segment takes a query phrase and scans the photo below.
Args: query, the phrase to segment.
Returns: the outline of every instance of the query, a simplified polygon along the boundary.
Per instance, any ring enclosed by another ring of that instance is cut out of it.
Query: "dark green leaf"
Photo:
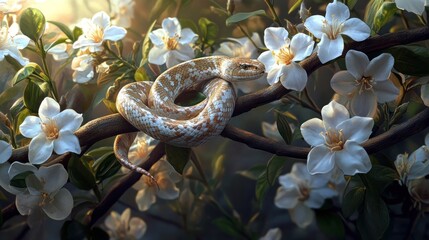
[[[20,82],[21,81],[26,79],[34,73],[34,72],[39,73],[41,72],[41,70],[40,66],[36,63],[31,62],[29,63],[18,71],[16,73],[13,79],[12,78],[12,82],[14,85]]]
[[[33,8],[28,8],[24,10],[24,11],[21,15],[20,21],[19,26],[20,24],[20,29],[24,35],[25,35],[35,42],[38,42],[42,35],[44,34],[46,21],[44,16],[42,12],[40,10]]]
[[[366,190],[364,183],[363,183],[358,175],[356,175],[351,177],[349,181],[347,183],[343,196],[342,207],[341,205],[343,215],[347,218],[351,216],[353,213],[359,209],[363,202]]]
[[[253,16],[263,15],[267,15],[266,14],[264,10],[256,10],[258,11],[248,12],[243,12],[237,13],[231,16],[226,19],[226,25],[229,26],[237,23],[247,19]]]
[[[113,147],[100,147],[95,149],[94,149],[87,152],[85,155],[92,157],[93,159],[97,159],[107,154],[112,153],[113,153]]]
[[[257,180],[259,176],[265,172],[266,172],[266,166],[264,165],[258,165],[246,170],[237,172],[237,174],[241,175],[242,176],[253,180]]]
[[[397,10],[396,5],[394,2],[384,2],[375,14],[374,19],[372,26],[370,24],[371,29],[375,32],[377,33],[384,25],[390,21]]]
[[[344,224],[340,216],[339,215],[329,211],[323,210],[322,211],[318,210],[317,212],[316,210],[316,220],[320,230],[325,234],[331,239],[344,239],[345,237],[345,231]]]
[[[84,225],[77,221],[73,220],[69,221],[66,221],[63,225],[61,229],[61,240],[66,240],[85,239],[86,236],[88,231],[85,225]]]
[[[184,168],[190,158],[191,149],[190,148],[186,148],[178,147],[167,144],[166,144],[165,148],[167,159],[169,162],[179,174],[182,174]]]
[[[390,126],[391,126],[397,122],[406,112],[409,104],[409,102],[406,102],[397,107],[394,112],[393,115],[390,120],[389,125]]]
[[[213,162],[213,167],[212,165],[213,173],[213,179],[220,181],[220,180],[224,173],[225,169],[224,164],[225,157],[222,153],[222,155],[219,155]]]
[[[116,158],[114,153],[107,153],[101,157],[96,160],[95,161],[93,167],[95,172],[95,176],[97,180],[97,181],[101,181],[112,176],[118,172],[121,167],[121,165],[117,159]]]
[[[13,101],[22,93],[24,85],[16,85],[6,89],[2,92],[0,94],[0,106],[4,106],[5,104]]]
[[[284,140],[287,144],[291,144],[293,139],[293,134],[288,121],[287,116],[280,112],[277,112],[277,126],[280,134]]]
[[[256,199],[259,203],[261,206],[262,202],[263,198],[264,198],[265,194],[270,186],[269,182],[268,184],[268,179],[265,171],[258,177],[255,188],[255,195]]]
[[[348,7],[349,7],[350,10],[352,10],[356,4],[358,0],[347,0],[346,2]]]
[[[96,180],[93,172],[91,168],[88,163],[89,159],[90,158],[83,156],[85,157],[79,158],[78,156],[74,155],[70,158],[68,165],[68,170],[70,182],[80,189],[87,190],[93,189],[96,185]]]
[[[230,220],[226,218],[218,218],[214,220],[213,219],[213,224],[217,226],[220,230],[232,237],[236,238],[240,236],[240,233],[238,229],[235,228],[236,224]]]
[[[73,33],[68,26],[60,22],[52,21],[47,21],[50,23],[58,27],[67,37],[69,39],[74,42],[76,40]]]
[[[48,96],[49,92],[48,82],[47,84],[46,82],[38,84],[32,81],[29,81],[24,91],[24,104],[31,112],[36,113],[37,113],[40,105],[44,98]]]
[[[400,72],[408,75],[417,76],[422,76],[429,75],[429,68],[426,66],[429,66],[429,49],[425,47],[412,45],[413,46],[396,46],[391,48],[386,51],[390,53],[394,56],[395,60],[394,68]]]
[[[200,18],[198,22],[199,27],[200,31],[200,38],[202,43],[211,46],[215,43],[218,32],[218,26],[213,22],[206,18]]]
[[[399,177],[397,173],[394,169],[381,165],[375,165],[375,163],[372,167],[370,172],[366,175],[366,179],[368,179],[367,188],[371,187],[374,191],[380,194],[381,194],[388,185],[395,181],[399,179]]]
[[[25,179],[27,179],[25,178],[31,174],[34,174],[34,172],[30,171],[26,171],[21,173],[20,173],[14,176],[10,181],[10,185],[14,187],[21,188],[25,188],[27,187]]]
[[[285,163],[286,162],[286,158],[275,155],[269,160],[269,161],[267,165],[266,174],[268,183],[272,186],[273,185],[274,185],[282,171]]]
[[[156,23],[156,19],[150,26],[147,31],[144,39],[142,45],[142,59],[140,65],[141,68],[146,61],[147,61],[151,43],[149,36],[150,33],[154,27]]]

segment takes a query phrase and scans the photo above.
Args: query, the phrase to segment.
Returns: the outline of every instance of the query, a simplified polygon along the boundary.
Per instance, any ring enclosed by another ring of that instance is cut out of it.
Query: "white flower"
[[[24,2],[26,2],[26,0],[1,0],[0,3],[0,12],[5,14],[8,13],[14,13],[20,10],[21,10],[22,7]]]
[[[345,175],[354,175],[357,173],[367,173],[371,168],[371,163],[368,154],[360,144],[366,141],[370,136],[374,122],[372,118],[366,117],[359,117],[357,116],[350,118],[349,113],[344,106],[332,100],[329,104],[323,107],[321,112],[323,121],[317,118],[310,119],[301,125],[301,132],[305,141],[313,147],[308,155],[307,162],[308,169],[311,174],[328,173],[334,170],[335,166],[339,168]]]
[[[194,51],[190,45],[194,43],[198,37],[190,28],[181,29],[181,26],[177,18],[165,18],[162,23],[162,28],[152,31],[149,35],[150,39],[154,46],[149,52],[148,61],[153,64],[159,65],[166,64],[167,68],[169,68],[180,63],[191,59],[195,57]]]
[[[418,15],[422,15],[425,10],[425,6],[427,6],[429,5],[429,1],[427,0],[395,0],[395,1],[397,8],[411,12],[412,12]]]
[[[73,198],[70,192],[63,187],[67,182],[68,174],[62,164],[55,164],[47,167],[43,166],[38,169],[32,171],[32,173],[25,177],[25,180],[27,191],[16,195],[16,205],[17,209],[21,215],[32,215],[29,219],[30,226],[37,224],[37,222],[30,222],[33,221],[40,221],[40,216],[34,216],[42,210],[49,218],[56,220],[62,220],[69,216],[73,207]],[[9,172],[22,172],[24,165],[30,165],[17,162],[13,162],[11,166]]]
[[[310,9],[307,9],[305,5],[304,1],[303,1],[300,6],[299,13],[298,11],[300,19],[304,22],[305,22],[308,17],[311,16]]]
[[[264,52],[259,56],[258,60],[264,64],[268,73],[267,80],[270,85],[274,84],[280,80],[282,84],[285,88],[300,91],[305,88],[307,81],[307,72],[297,63],[310,55],[313,50],[314,42],[311,37],[302,33],[298,33],[290,40],[288,37],[289,34],[287,30],[281,27],[270,27],[264,30],[264,40],[265,44],[269,50]]]
[[[19,34],[19,26],[17,23],[13,23],[9,28],[7,21],[2,21],[0,31],[0,61],[4,60],[5,56],[10,56],[18,61],[21,65],[25,65],[30,61],[26,58],[24,58],[19,50],[24,49],[29,43],[30,39],[26,36],[22,34]]]
[[[366,39],[370,36],[370,28],[361,20],[357,18],[353,18],[349,19],[350,15],[350,11],[346,5],[335,0],[327,5],[325,17],[318,15],[311,16],[307,18],[304,24],[307,29],[317,38],[322,39],[318,44],[318,48],[317,53],[319,58],[322,63],[325,63],[338,57],[341,56],[344,48],[344,41],[341,35],[342,34],[346,35],[356,41],[362,41]]]
[[[292,221],[302,228],[306,227],[312,223],[315,215],[313,210],[321,207],[326,199],[337,195],[336,191],[328,187],[328,179],[326,175],[310,175],[304,163],[295,163],[290,173],[280,176],[279,179],[280,186],[277,191],[275,198],[275,205],[280,208],[290,209],[289,211]]]
[[[424,145],[419,148],[409,155],[405,153],[406,154],[399,154],[396,159],[394,163],[400,177],[400,183],[407,185],[409,181],[417,179],[422,178],[429,174],[429,150],[428,145]],[[426,144],[429,144],[428,138],[426,140]]]
[[[111,212],[109,216],[105,220],[105,224],[108,229],[108,234],[109,232],[110,239],[114,240],[133,239],[141,239],[145,233],[147,228],[146,224],[141,218],[135,217],[130,218],[131,216],[131,212],[130,208],[126,208],[121,215],[114,211]]]
[[[271,228],[273,229],[269,229],[265,235],[262,237],[258,239],[260,240],[281,240],[282,234],[280,228]]]
[[[86,50],[87,51],[79,51],[76,57],[73,58],[72,62],[71,67],[74,71],[73,76],[73,81],[77,83],[86,83],[92,79],[93,79],[95,73],[94,72],[94,58],[90,52]]]
[[[12,147],[8,142],[0,140],[0,164],[4,163],[11,157],[12,153]]]
[[[91,52],[97,52],[103,49],[102,45],[104,41],[108,40],[113,41],[117,41],[121,39],[126,35],[127,31],[121,27],[111,26],[110,21],[110,17],[104,12],[102,11],[95,14],[91,19],[85,18],[81,21],[79,25],[82,29],[83,33],[79,38],[73,45],[73,48],[77,49],[79,48],[88,47]]]
[[[151,205],[155,203],[157,197],[170,200],[175,199],[179,197],[179,190],[175,184],[180,181],[181,177],[174,169],[166,160],[161,159],[151,167],[149,171],[151,175],[156,179],[156,183],[149,177],[144,176],[132,187],[138,190],[136,197],[136,202],[138,206],[139,210],[144,211],[148,210]]]
[[[68,45],[65,43],[61,43],[57,45],[56,45],[48,50],[47,52],[52,55],[54,60],[57,61],[59,61],[67,59],[69,56],[68,51],[67,53]]]
[[[384,53],[369,61],[367,55],[361,52],[353,50],[347,52],[345,60],[347,69],[347,71],[341,71],[336,73],[331,80],[331,86],[338,94],[350,97],[350,107],[352,114],[360,116],[372,116],[376,113],[377,107],[377,102],[383,103],[395,100],[399,93],[399,89],[395,87],[393,83],[389,79],[390,74],[394,64],[394,59],[391,54]]]
[[[114,25],[122,27],[127,28],[131,26],[131,19],[134,18],[134,11],[135,1],[133,0],[110,0],[111,6],[111,14],[113,17],[112,22]]]
[[[79,154],[81,150],[78,138],[73,133],[79,128],[83,121],[82,114],[77,113],[71,109],[67,109],[61,112],[59,104],[51,98],[47,97],[42,102],[38,110],[39,117],[33,116],[27,116],[20,126],[20,131],[23,136],[32,139],[29,145],[29,161],[33,164],[43,164],[51,155],[54,150],[57,154],[63,154],[67,152],[71,152]]]
[[[421,86],[421,96],[423,103],[427,106],[429,106],[429,84],[425,84]]]

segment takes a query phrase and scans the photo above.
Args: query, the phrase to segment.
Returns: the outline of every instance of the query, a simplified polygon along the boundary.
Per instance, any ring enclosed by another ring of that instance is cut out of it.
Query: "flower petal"
[[[298,91],[302,91],[305,87],[307,83],[307,78],[308,80],[307,72],[297,63],[293,62],[288,65],[283,65],[281,71],[286,74],[283,74],[280,78],[280,80],[283,86],[287,89],[295,90]]]
[[[423,0],[395,0],[395,1],[397,8],[402,9],[404,9],[410,12],[412,12],[418,15],[422,15],[425,9],[425,1]]]
[[[332,40],[325,34],[323,34],[321,40],[318,45],[318,48],[317,53],[320,60],[323,64],[340,56],[341,56],[344,48],[344,43],[343,39],[339,34],[336,39]]]
[[[274,201],[275,205],[279,208],[288,209],[294,208],[298,203],[298,199],[300,195],[299,190],[297,187],[287,189],[281,186],[277,189],[276,195]]]
[[[156,197],[154,189],[150,187],[146,187],[138,192],[135,199],[139,210],[141,211],[145,211],[149,209],[152,204],[156,202]]]
[[[422,146],[409,155],[408,159],[409,163],[407,164],[412,164],[409,170],[407,178],[408,181],[411,180],[422,178],[429,174],[429,150],[427,146]]]
[[[361,92],[356,92],[356,93],[352,98],[350,104],[351,111],[354,115],[358,116],[362,116],[364,117],[368,116],[372,117],[376,113],[377,107],[377,99],[375,93],[371,90],[365,90]]]
[[[193,32],[190,28],[186,28],[181,31],[181,35],[178,42],[181,44],[188,44],[193,43],[198,39],[198,35]]]
[[[330,82],[332,89],[337,93],[344,96],[347,96],[353,93],[356,89],[356,78],[351,74],[347,71],[340,71],[336,73],[335,73]]]
[[[313,222],[315,215],[314,211],[302,203],[298,203],[295,208],[289,210],[290,216],[292,221],[297,224],[298,227],[303,228],[307,227],[308,226]]]
[[[307,57],[312,53],[314,47],[314,43],[313,39],[309,36],[305,34],[301,33],[297,33],[299,34],[294,35],[291,41],[290,48],[294,55],[294,57],[291,61],[301,61]]]
[[[307,159],[307,166],[309,173],[313,175],[316,174],[322,174],[327,173],[333,170],[335,165],[334,158],[333,160],[334,155],[329,148],[324,145],[320,145],[315,147],[309,152]]]
[[[13,37],[13,43],[16,45],[17,49],[24,49],[29,44],[30,40],[27,36],[20,34],[21,35],[17,35]]]
[[[57,154],[62,154],[68,152],[72,152],[78,154],[80,154],[81,150],[79,140],[72,132],[65,131],[60,133],[58,137],[54,142],[54,149]]]
[[[66,131],[75,132],[81,125],[83,121],[83,119],[82,114],[78,114],[77,112],[72,109],[66,109],[55,116],[53,119],[55,122],[59,131]]]
[[[369,172],[372,166],[370,159],[367,153],[362,146],[360,146],[357,142],[351,141],[346,141],[343,150],[335,152],[334,156],[336,165],[342,170],[345,175],[350,175],[350,176],[354,175],[358,173],[365,173]]]
[[[38,206],[41,201],[42,200],[40,195],[34,196],[35,195],[25,194],[18,194],[16,197],[15,203],[18,211],[21,215],[30,215],[32,212],[34,208],[38,208]]]
[[[356,142],[360,144],[366,141],[370,136],[372,132],[372,129],[374,125],[374,121],[372,118],[368,117],[363,117],[355,116],[351,118],[344,121],[337,126],[337,129],[342,130],[343,135],[345,140],[348,140]]]
[[[336,1],[333,2],[328,4],[326,9],[326,13],[325,15],[327,20],[329,24],[331,24],[335,22],[340,23],[342,23],[347,20],[350,16],[350,12],[348,6],[340,2]]]
[[[41,164],[48,160],[49,158],[52,154],[54,148],[54,144],[53,141],[47,139],[45,135],[43,134],[42,134],[32,139],[29,145],[29,162],[33,164]]]
[[[429,84],[426,84],[421,86],[421,97],[424,104],[424,105],[429,106]]]
[[[148,58],[149,63],[156,64],[156,65],[160,65],[165,64],[168,51],[166,48],[162,48],[155,46],[149,51]]]
[[[51,119],[60,112],[60,107],[58,103],[53,99],[49,97],[45,97],[43,101],[41,103],[38,112],[39,117],[41,118],[42,122],[46,122]]]
[[[271,68],[267,75],[267,82],[271,85],[275,84],[276,83],[280,80],[280,77],[284,74],[283,71],[284,68],[281,66],[276,65],[275,67]]]
[[[117,41],[123,38],[124,38],[127,33],[126,29],[121,27],[111,26],[112,27],[107,27],[104,32],[104,39],[102,40],[106,40]]]
[[[293,164],[290,174],[300,181],[310,182],[312,177],[314,176],[310,175],[305,164],[300,162]],[[281,184],[286,187],[284,180],[286,179],[280,179],[282,178],[282,175],[279,179],[280,184]],[[295,186],[297,185],[296,180],[294,180]],[[284,177],[288,176],[286,175],[287,176],[283,176]]]
[[[278,50],[282,48],[283,46],[289,42],[288,37],[288,32],[285,28],[281,27],[269,27],[264,30],[264,41],[267,48],[273,51],[274,50]]]
[[[168,199],[170,200],[175,199],[179,197],[179,190],[176,186],[176,185],[169,177],[164,175],[162,178],[157,177],[157,182],[160,189],[157,192],[157,196],[163,199]]]
[[[317,146],[323,144],[324,144],[325,141],[322,135],[325,131],[325,130],[322,119],[314,118],[304,122],[301,126],[301,133],[304,139],[309,145],[313,146]]]
[[[66,184],[68,179],[68,175],[67,171],[62,164],[55,164],[47,167],[45,166],[41,166],[37,172],[35,174],[40,181],[44,183],[44,192],[48,193],[52,193],[55,192],[61,188]]]
[[[21,133],[24,137],[30,138],[34,138],[35,137],[42,132],[41,124],[41,120],[39,117],[33,116],[27,116],[19,127],[19,129]]]
[[[271,51],[266,51],[262,53],[261,53],[259,57],[257,59],[265,65],[265,68],[267,72],[269,72],[271,71],[273,67],[277,66],[276,61]]]
[[[37,168],[33,165],[29,163],[27,163],[13,162],[10,166],[9,170],[8,171],[9,179],[13,179],[15,176],[21,173],[29,171],[32,172],[36,172],[37,170]]]
[[[155,46],[159,47],[164,45],[163,36],[164,38],[165,33],[164,29],[157,29],[149,33],[149,37],[151,41]]]
[[[356,80],[360,80],[365,75],[365,71],[369,65],[371,63],[370,62],[366,54],[362,52],[353,50],[349,50],[347,53],[345,58],[347,70],[354,78]]]
[[[343,25],[341,34],[347,35],[348,36],[355,41],[362,41],[366,39],[370,36],[370,31],[371,31],[369,27],[366,23],[361,20],[357,18],[351,18],[346,21]]]
[[[349,115],[350,116],[348,111],[344,106],[340,104],[335,101],[331,101],[328,105],[324,106],[321,111],[322,119],[326,130],[328,130],[331,128],[336,129],[337,125],[346,120],[349,119]]]
[[[325,21],[326,21],[325,17],[324,17],[320,15],[314,15],[309,17],[308,17],[304,23],[304,25],[308,30],[308,31],[312,33],[316,38],[321,39],[324,34],[323,31],[323,26]]]
[[[394,64],[394,59],[392,55],[391,54],[383,53],[377,57],[371,60],[371,61],[366,70],[364,74],[366,76],[370,76],[376,81],[384,81],[388,79],[389,77]]]
[[[136,217],[132,217],[129,223],[129,235],[134,237],[136,239],[141,239],[145,233],[147,229],[147,225],[146,224],[142,219]]]
[[[63,188],[62,188],[55,194],[54,199],[47,204],[45,204],[42,208],[47,215],[52,219],[57,220],[62,220],[68,217],[70,214],[72,210],[73,206],[73,198],[71,194],[67,189]]]
[[[180,37],[181,33],[181,27],[179,22],[177,18],[169,18],[171,17],[164,19],[162,23],[162,30],[163,28],[168,37],[173,38],[177,33]]]
[[[398,95],[399,95],[399,89],[389,80],[385,80],[387,81],[378,81],[375,85],[374,83],[373,88],[377,97],[377,102],[382,103],[389,102],[395,100]]]
[[[107,28],[110,24],[110,19],[109,15],[105,12],[103,11],[101,11],[97,13],[92,17],[92,23],[102,28],[103,29]]]
[[[316,209],[320,208],[324,204],[325,200],[326,199],[334,197],[338,195],[339,194],[335,191],[336,190],[329,188],[327,184],[324,188],[321,188],[311,189],[310,195],[309,199],[304,202],[305,205],[311,208]]]

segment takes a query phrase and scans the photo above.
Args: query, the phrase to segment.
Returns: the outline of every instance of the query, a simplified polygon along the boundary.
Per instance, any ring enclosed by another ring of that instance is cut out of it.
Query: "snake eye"
[[[255,70],[257,69],[254,65],[248,64],[240,64],[240,68],[244,70]]]

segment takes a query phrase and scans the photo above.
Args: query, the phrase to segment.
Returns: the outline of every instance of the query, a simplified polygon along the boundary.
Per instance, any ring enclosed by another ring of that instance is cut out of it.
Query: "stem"
[[[242,24],[237,23],[237,25],[241,31],[249,40],[256,49],[261,49],[254,41],[250,35],[241,25]]]
[[[40,51],[43,69],[43,70],[46,74],[49,80],[48,82],[50,87],[51,93],[56,101],[59,102],[59,97],[55,84],[52,79],[50,73],[49,68],[46,61],[46,51],[45,53],[43,42],[41,37],[38,43],[36,41],[36,45]]]
[[[275,11],[274,7],[271,3],[270,0],[264,0],[267,5],[269,8],[273,18],[273,22],[274,20],[279,26],[283,27],[283,26],[278,16]]]
[[[111,54],[117,59],[121,62],[128,66],[130,68],[134,70],[138,69],[133,65],[131,64],[127,61],[118,55],[113,51],[111,50],[107,44],[104,44],[106,50]]]

